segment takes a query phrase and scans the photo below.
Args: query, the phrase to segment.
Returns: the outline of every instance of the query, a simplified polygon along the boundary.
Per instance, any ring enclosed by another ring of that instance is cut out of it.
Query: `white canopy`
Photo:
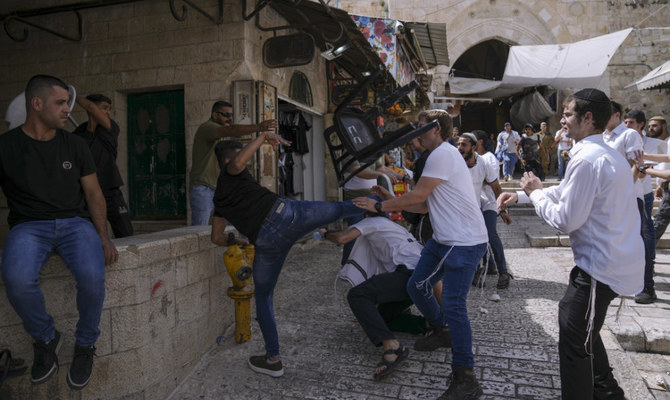
[[[452,94],[480,94],[490,97],[500,97],[512,94],[520,91],[527,87],[542,85],[552,86],[557,89],[593,87],[597,87],[606,68],[613,55],[632,30],[631,28],[569,44],[522,46],[511,46],[502,81],[465,78],[450,78],[449,83]]]
[[[625,86],[628,87],[635,85],[638,90],[645,90],[664,87],[670,87],[670,61],[666,61],[666,62],[650,72],[646,75],[632,84]]]

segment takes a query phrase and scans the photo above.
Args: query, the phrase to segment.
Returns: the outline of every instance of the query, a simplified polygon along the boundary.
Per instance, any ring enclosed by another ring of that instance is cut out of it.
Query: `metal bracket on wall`
[[[179,0],[190,6],[202,15],[209,19],[214,23],[218,25],[223,23],[223,0],[218,0],[218,18],[216,18],[201,8],[196,5],[190,0]],[[184,21],[187,16],[187,9],[186,5],[182,5],[181,15],[179,14],[175,5],[175,0],[169,0],[170,9],[172,13],[173,17],[179,21]]]
[[[76,10],[73,11],[77,19],[77,33],[75,36],[71,36],[58,32],[15,15],[9,15],[2,19],[3,26],[6,34],[13,40],[17,42],[22,42],[26,40],[28,36],[28,29],[23,29],[22,35],[18,36],[10,31],[10,24],[13,22],[18,22],[49,33],[58,37],[71,41],[77,42],[82,39],[82,19],[81,14]]]

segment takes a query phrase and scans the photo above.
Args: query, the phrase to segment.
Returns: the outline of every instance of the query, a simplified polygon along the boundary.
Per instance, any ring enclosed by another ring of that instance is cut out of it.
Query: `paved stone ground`
[[[277,287],[275,304],[285,375],[277,379],[254,373],[245,365],[249,355],[263,353],[263,343],[256,322],[252,323],[252,340],[242,345],[235,344],[231,332],[224,332],[222,345],[213,347],[191,374],[172,395],[172,399],[435,399],[446,389],[445,378],[450,372],[450,352],[446,349],[428,353],[411,351],[409,358],[399,369],[381,382],[372,381],[372,372],[382,352],[370,344],[344,302],[345,284],[341,282],[334,288],[340,253],[335,245],[324,243],[306,251],[295,247],[285,265]],[[504,233],[507,258],[515,278],[509,289],[498,291],[503,301],[493,302],[487,299],[494,292],[496,277],[489,275],[485,289],[472,289],[469,298],[469,309],[472,325],[477,376],[484,390],[483,399],[556,399],[561,396],[557,349],[557,305],[564,291],[568,272],[573,264],[570,248],[529,248],[523,234],[523,220],[533,217],[519,217],[511,227],[499,226]],[[670,370],[666,356],[625,352],[607,327],[602,332],[617,377],[630,400],[653,399],[642,377],[642,373],[654,379],[655,375]],[[410,347],[417,336],[399,333],[399,340]],[[654,390],[657,399],[670,399],[664,391]]]

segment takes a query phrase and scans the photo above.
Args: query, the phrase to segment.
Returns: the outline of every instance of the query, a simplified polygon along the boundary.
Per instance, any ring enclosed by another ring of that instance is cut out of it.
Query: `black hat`
[[[593,88],[586,88],[588,89],[583,89],[577,92],[573,96],[576,98],[587,101],[591,102],[602,103],[609,103],[610,100],[605,93],[597,89]]]

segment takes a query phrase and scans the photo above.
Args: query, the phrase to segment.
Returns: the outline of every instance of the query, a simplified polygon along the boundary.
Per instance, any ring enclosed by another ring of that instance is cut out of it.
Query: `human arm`
[[[242,125],[226,125],[219,127],[217,131],[216,138],[231,137],[240,137],[248,135],[257,132],[261,132],[272,131],[276,130],[277,126],[277,121],[273,119],[269,120],[265,120],[258,124]]]
[[[670,180],[670,170],[657,170],[652,168],[648,168],[643,171],[640,172],[640,173],[642,177],[645,173],[646,174],[650,176],[660,178],[666,180]],[[662,187],[658,186],[657,190],[660,189],[661,196],[658,196],[658,190],[657,193],[657,197],[662,197]]]
[[[361,232],[354,227],[350,227],[345,230],[333,232],[325,232],[325,239],[337,244],[344,244],[349,242],[361,236]]]
[[[247,164],[251,159],[255,153],[265,141],[268,141],[276,151],[278,144],[288,146],[292,143],[288,141],[277,134],[269,132],[263,132],[257,137],[239,151],[227,164],[227,172],[232,175],[238,175],[245,169]]]
[[[399,197],[394,197],[381,202],[382,206],[381,211],[396,211],[405,210],[417,213],[424,213],[428,212],[426,201],[427,197],[440,182],[442,179],[422,176],[413,191],[406,193]],[[365,197],[354,198],[354,204],[361,208],[374,212],[378,211],[374,207],[376,200]]]
[[[99,185],[96,173],[93,173],[80,178],[81,183],[85,198],[92,222],[101,240],[105,261],[105,265],[110,265],[114,263],[118,260],[118,252],[115,246],[111,241],[107,232],[106,220],[107,212],[105,199]]]
[[[216,244],[220,246],[229,246],[228,236],[225,232],[225,228],[227,224],[227,220],[221,217],[213,216],[212,223],[211,239],[212,243]]]
[[[78,104],[85,109],[88,114],[94,118],[96,122],[102,126],[105,130],[110,131],[112,130],[111,120],[96,104],[82,96],[78,96],[75,101]]]
[[[665,162],[670,163],[670,155],[666,154],[646,154],[645,152],[644,156],[644,160],[652,161],[657,162]]]

